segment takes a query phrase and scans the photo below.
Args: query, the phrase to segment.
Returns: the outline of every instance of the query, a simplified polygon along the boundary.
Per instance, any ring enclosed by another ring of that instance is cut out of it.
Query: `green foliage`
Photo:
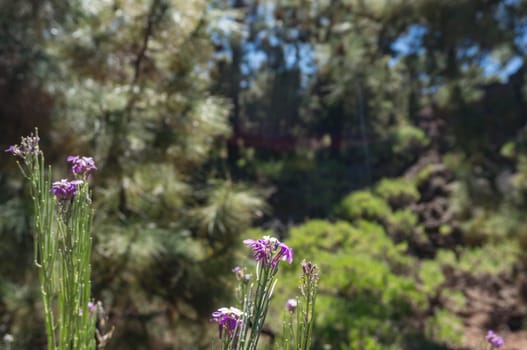
[[[255,191],[227,182],[220,182],[213,186],[208,195],[207,201],[205,205],[196,209],[194,216],[197,223],[199,232],[208,238],[224,245],[234,241],[238,234],[239,229],[249,226],[253,218],[261,217],[266,207],[265,203]]]
[[[337,217],[353,222],[360,219],[364,219],[377,222],[383,224],[385,230],[392,235],[410,240],[418,238],[411,235],[418,232],[418,217],[408,206],[418,200],[420,195],[415,185],[411,180],[402,178],[396,179],[388,178],[384,178],[375,185],[374,191],[368,191],[364,190],[352,192],[343,199],[336,207],[334,212]]]
[[[395,155],[408,157],[427,146],[430,142],[427,137],[423,130],[418,128],[411,125],[403,125],[394,129],[392,136],[392,150]]]
[[[419,200],[420,196],[419,191],[412,180],[402,178],[398,179],[382,178],[375,187],[375,193],[389,203],[392,207],[399,208],[404,207]]]
[[[393,212],[388,218],[387,223],[388,232],[393,233],[399,233],[407,237],[411,236],[412,233],[415,232],[418,226],[418,219],[416,215],[412,210],[408,209],[404,209]]]
[[[431,338],[445,344],[457,345],[462,341],[463,337],[462,333],[463,327],[462,321],[457,317],[445,310],[438,310],[432,318],[427,321],[425,333]]]
[[[484,208],[475,208],[473,211],[473,217],[464,223],[464,232],[468,242],[473,241],[475,237],[479,236],[492,241],[502,241],[507,238],[516,235],[519,227],[522,223],[522,214],[513,208],[505,205],[497,210],[491,211]]]
[[[420,268],[418,276],[420,280],[421,284],[421,288],[426,295],[432,295],[440,290],[441,285],[445,282],[446,279],[442,272],[442,266],[435,261],[432,260],[422,261]]]
[[[388,216],[391,212],[391,209],[384,199],[367,190],[353,192],[347,196],[339,203],[335,209],[335,214],[337,217],[351,221],[357,220],[362,218],[372,220],[381,220]]]
[[[507,142],[502,146],[500,150],[500,154],[504,157],[509,158],[514,158],[516,151],[515,143],[513,142]]]
[[[413,259],[405,254],[406,248],[405,244],[395,244],[385,233],[382,227],[377,224],[361,220],[354,225],[344,222],[331,223],[326,221],[314,220],[292,229],[288,244],[297,252],[313,257],[313,261],[319,261],[323,276],[321,283],[321,293],[317,306],[317,325],[314,332],[319,345],[327,343],[355,348],[362,342],[370,346],[379,345],[379,349],[388,349],[400,340],[400,332],[405,328],[403,320],[412,314],[412,306],[424,302],[424,295],[420,293],[417,283],[408,273],[412,271]],[[284,284],[291,288],[296,278],[290,275]]]
[[[520,252],[518,244],[513,241],[509,241],[498,244],[486,244],[480,247],[472,248],[465,248],[458,257],[451,251],[439,250],[437,257],[437,263],[443,266],[447,266],[454,269],[459,272],[468,274],[480,278],[484,278],[493,275],[498,275],[510,272],[517,263]]]

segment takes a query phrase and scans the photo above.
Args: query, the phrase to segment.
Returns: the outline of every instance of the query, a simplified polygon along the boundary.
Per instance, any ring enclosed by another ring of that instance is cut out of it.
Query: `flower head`
[[[241,317],[244,313],[242,311],[234,307],[223,307],[212,313],[212,318],[209,320],[212,322],[217,322],[219,329],[219,338],[221,339],[225,333],[229,337],[235,337],[238,335],[238,331],[241,327],[242,323]]]
[[[293,260],[293,253],[292,249],[285,244],[280,242],[279,246],[280,250],[275,256],[273,259],[273,263],[277,264],[279,260],[288,261],[289,264],[291,264]]]
[[[30,135],[25,137],[22,137],[20,145],[11,145],[4,151],[10,153],[15,156],[25,159],[29,154],[35,154],[39,152],[39,144],[40,138],[32,133]]]
[[[286,307],[287,311],[292,313],[295,312],[296,309],[298,305],[298,303],[296,299],[288,299],[286,303]]]
[[[22,158],[24,157],[23,153],[18,145],[11,145],[4,151],[10,153],[14,156],[20,157]]]
[[[67,156],[67,161],[72,164],[72,169],[71,167],[72,172],[76,175],[85,175],[83,174],[89,175],[90,172],[97,169],[95,165],[95,163],[92,157],[71,156]]]
[[[276,238],[268,236],[265,236],[261,239],[257,240],[247,239],[242,242],[255,252],[253,255],[256,261],[261,261],[264,267],[276,267],[280,260],[287,261],[291,265],[293,258],[293,251],[286,244],[282,243]]]
[[[303,260],[301,264],[304,276],[311,278],[314,277],[318,277],[318,266],[309,261]]]
[[[84,182],[81,180],[77,180],[69,181],[66,179],[62,179],[62,180],[54,182],[50,191],[56,196],[56,198],[62,201],[70,200],[77,192],[77,186]]]
[[[491,330],[490,329],[487,333],[486,337],[485,337],[488,343],[492,345],[492,346],[496,348],[500,348],[504,346],[504,342],[503,338],[499,336]]]

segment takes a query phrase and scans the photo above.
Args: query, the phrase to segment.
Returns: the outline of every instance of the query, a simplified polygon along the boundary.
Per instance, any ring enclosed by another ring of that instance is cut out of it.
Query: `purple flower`
[[[291,265],[293,258],[293,251],[286,244],[282,243],[276,238],[268,236],[265,236],[261,239],[257,240],[247,239],[242,242],[255,252],[253,255],[256,261],[261,261],[264,267],[276,267],[280,260],[287,261]]]
[[[486,338],[487,342],[496,348],[500,348],[504,346],[504,342],[503,338],[499,336],[491,330],[489,330],[485,338]]]
[[[289,264],[291,264],[293,260],[293,250],[286,245],[287,244],[281,243],[279,245],[280,250],[275,256],[273,259],[273,264],[276,265],[279,261],[280,260],[284,261],[288,261]]]
[[[62,179],[62,180],[54,182],[50,191],[56,196],[56,198],[62,201],[70,200],[77,192],[77,185],[83,184],[83,180],[77,180],[69,181],[66,179]]]
[[[286,307],[287,311],[291,312],[291,313],[295,312],[296,309],[298,305],[298,303],[296,299],[288,299],[288,301],[286,303]]]
[[[4,151],[10,153],[14,156],[21,157],[19,158],[24,158],[24,156],[18,145],[11,145]]]
[[[265,239],[262,240],[256,240],[248,239],[243,241],[247,246],[254,251],[253,257],[258,261],[262,261],[263,265],[266,266],[270,265],[271,258],[272,252],[275,248],[273,243],[269,240]]]
[[[241,317],[244,313],[242,311],[234,307],[227,308],[223,307],[212,313],[212,318],[209,320],[212,322],[217,322],[219,329],[219,338],[221,339],[225,332],[228,337],[236,337],[239,332],[238,332],[242,325]]]
[[[72,172],[76,175],[85,175],[83,174],[89,175],[90,172],[97,169],[95,165],[94,161],[92,157],[71,156],[67,156],[67,161],[72,164],[72,169],[71,167]]]
[[[13,155],[24,159],[27,156],[31,154],[35,154],[39,152],[39,145],[40,138],[32,133],[30,133],[30,136],[22,137],[20,145],[12,145],[8,147],[5,151]]]

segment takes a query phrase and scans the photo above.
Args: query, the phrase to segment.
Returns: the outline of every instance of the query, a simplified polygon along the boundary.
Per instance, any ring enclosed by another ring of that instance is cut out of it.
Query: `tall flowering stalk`
[[[277,280],[278,266],[281,261],[287,261],[290,265],[293,260],[293,250],[274,237],[265,236],[261,239],[257,240],[248,239],[243,242],[253,251],[253,255],[257,263],[255,281],[250,281],[250,276],[246,274],[244,269],[237,268],[233,270],[241,283],[239,288],[241,309],[233,308],[222,308],[213,313],[211,321],[219,323],[219,334],[222,344],[221,350],[256,350],[268,311],[271,299]]]
[[[297,318],[296,349],[300,349],[305,350],[309,349],[311,345],[312,333],[314,322],[316,299],[318,290],[319,272],[318,266],[304,260],[301,265],[303,271],[300,284],[301,295],[301,299],[299,311],[297,314]]]
[[[281,337],[280,350],[289,350],[294,348],[296,338],[295,335],[295,320],[298,313],[296,312],[298,305],[298,300],[296,298],[287,300],[285,307],[287,313],[283,321],[282,339]]]
[[[44,154],[40,149],[38,133],[22,138],[20,145],[12,145],[5,151],[19,158],[17,162],[22,173],[29,183],[30,193],[33,204],[34,224],[34,262],[38,270],[46,328],[48,350],[88,350],[95,349],[96,306],[90,300],[91,283],[90,279],[91,267],[90,263],[92,244],[91,229],[93,213],[87,180],[91,171],[95,169],[93,159],[84,157],[72,158],[74,180],[64,179],[51,183],[51,167],[46,168]]]
[[[281,349],[286,350],[305,350],[310,349],[314,322],[316,298],[318,290],[319,272],[318,266],[304,260],[301,264],[302,268],[302,272],[299,285],[301,294],[298,298],[288,300],[286,306],[287,314],[283,323],[283,331],[281,345]]]

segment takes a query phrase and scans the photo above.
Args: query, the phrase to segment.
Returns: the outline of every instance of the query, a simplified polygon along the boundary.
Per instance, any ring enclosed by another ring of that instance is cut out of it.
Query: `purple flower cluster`
[[[58,200],[65,201],[70,200],[77,192],[78,185],[82,184],[84,182],[81,180],[76,180],[70,181],[66,179],[62,179],[62,180],[54,182],[50,191],[55,195]],[[93,157],[68,156],[67,159],[68,162],[72,163],[72,172],[76,175],[85,175],[88,179],[90,171],[97,169],[94,162]]]
[[[97,169],[95,165],[95,163],[92,157],[76,156],[67,156],[67,162],[72,163],[72,167],[71,169],[74,175],[85,175],[89,176],[89,174],[92,170],[96,170]]]
[[[32,133],[30,133],[30,136],[22,137],[20,145],[11,145],[4,151],[10,153],[14,156],[24,159],[29,155],[39,153],[39,144],[40,138]]]
[[[62,179],[62,180],[54,182],[50,191],[55,195],[58,200],[65,201],[70,200],[76,194],[77,190],[77,186],[84,182],[81,180],[77,180],[69,181],[66,179]]]
[[[293,260],[293,250],[285,244],[273,237],[265,236],[261,239],[257,240],[248,239],[243,241],[249,248],[253,250],[256,261],[261,261],[263,266],[275,268],[280,260],[287,261],[290,265]]]
[[[230,338],[238,336],[238,330],[242,327],[242,322],[241,318],[243,314],[242,311],[234,307],[227,308],[223,307],[212,313],[212,318],[209,320],[212,322],[217,322],[219,327],[219,338],[222,339],[225,331],[226,336]]]
[[[503,338],[499,336],[491,330],[490,329],[487,333],[486,337],[485,337],[488,343],[492,345],[492,346],[496,348],[500,348],[504,346],[504,342]]]

